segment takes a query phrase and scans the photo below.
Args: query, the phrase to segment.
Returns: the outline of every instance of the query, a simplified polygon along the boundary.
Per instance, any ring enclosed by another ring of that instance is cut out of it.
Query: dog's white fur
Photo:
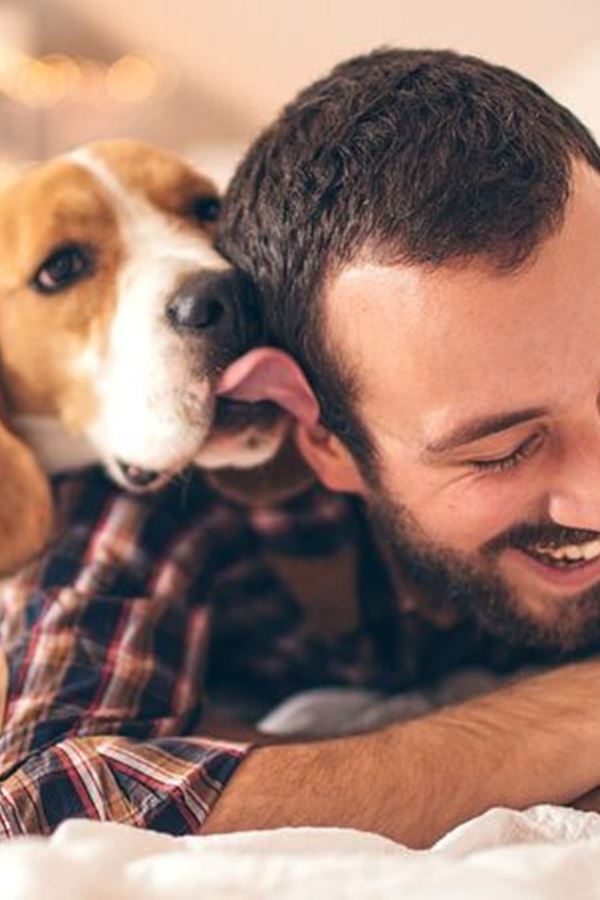
[[[83,148],[71,153],[68,158],[91,173],[109,195],[114,205],[125,255],[125,262],[118,278],[116,311],[105,348],[88,347],[80,358],[79,365],[96,385],[99,399],[99,414],[82,435],[73,435],[57,420],[27,416],[15,418],[15,428],[35,450],[44,467],[51,472],[101,459],[118,479],[115,457],[130,461],[141,467],[160,471],[171,470],[194,456],[199,444],[198,432],[190,428],[181,414],[182,402],[196,405],[208,428],[214,403],[208,384],[194,381],[188,355],[183,351],[181,339],[168,324],[165,315],[166,298],[172,295],[182,277],[202,268],[223,269],[228,266],[201,236],[181,232],[156,208],[140,196],[127,191],[107,165],[89,149]]]

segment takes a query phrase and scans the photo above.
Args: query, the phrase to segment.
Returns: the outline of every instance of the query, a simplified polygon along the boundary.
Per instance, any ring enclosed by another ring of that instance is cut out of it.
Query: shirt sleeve
[[[220,541],[229,542],[227,525],[211,497],[199,487],[186,487],[184,503],[177,487],[149,500],[121,494],[96,471],[79,478],[62,480],[57,489],[59,525],[51,552],[11,580],[2,591],[0,642],[8,668],[8,694],[0,738],[0,836],[49,833],[65,818],[83,817],[116,821],[176,834],[198,832],[248,749],[247,745],[191,736],[199,721],[202,707],[202,682],[210,620],[209,593]]]

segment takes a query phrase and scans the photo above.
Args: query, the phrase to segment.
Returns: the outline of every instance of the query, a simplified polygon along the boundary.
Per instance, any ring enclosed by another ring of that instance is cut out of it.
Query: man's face
[[[330,282],[325,299],[326,327],[334,350],[352,364],[359,387],[358,411],[379,453],[378,476],[363,487],[374,516],[383,521],[413,584],[425,591],[449,595],[517,642],[542,643],[568,650],[600,639],[600,176],[581,164],[575,170],[573,195],[562,227],[518,273],[498,274],[484,260],[429,270],[414,266],[382,266],[366,261],[353,263]]]

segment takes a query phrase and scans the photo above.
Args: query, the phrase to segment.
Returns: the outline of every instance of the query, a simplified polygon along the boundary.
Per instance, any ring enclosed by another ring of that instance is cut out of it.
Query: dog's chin
[[[208,470],[229,469],[241,469],[246,470],[259,467],[266,464],[276,456],[285,439],[288,429],[283,421],[279,425],[268,433],[256,428],[249,428],[244,433],[235,435],[214,433],[207,441],[195,456],[160,470],[151,470],[120,460],[111,460],[105,464],[110,476],[118,485],[135,494],[148,494],[160,490],[184,470],[192,465]]]
[[[159,490],[167,484],[184,466],[158,470],[145,468],[116,458],[105,460],[105,467],[112,480],[131,493],[142,494],[151,493]]]
[[[186,451],[150,468],[141,462],[109,454],[105,459],[105,466],[110,476],[118,485],[134,494],[147,494],[160,490],[171,480],[192,465],[208,470],[227,469],[241,469],[246,470],[263,466],[276,456],[289,433],[291,419],[276,407],[269,403],[252,405],[232,402],[218,403],[213,426],[207,436],[197,441],[195,448],[191,451],[194,441],[184,440]]]

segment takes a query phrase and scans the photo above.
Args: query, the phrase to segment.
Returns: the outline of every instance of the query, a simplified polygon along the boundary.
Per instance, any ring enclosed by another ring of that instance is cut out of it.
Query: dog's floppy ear
[[[28,447],[7,428],[3,401],[0,393],[0,575],[8,574],[40,551],[49,539],[52,522],[52,502],[49,482]]]

